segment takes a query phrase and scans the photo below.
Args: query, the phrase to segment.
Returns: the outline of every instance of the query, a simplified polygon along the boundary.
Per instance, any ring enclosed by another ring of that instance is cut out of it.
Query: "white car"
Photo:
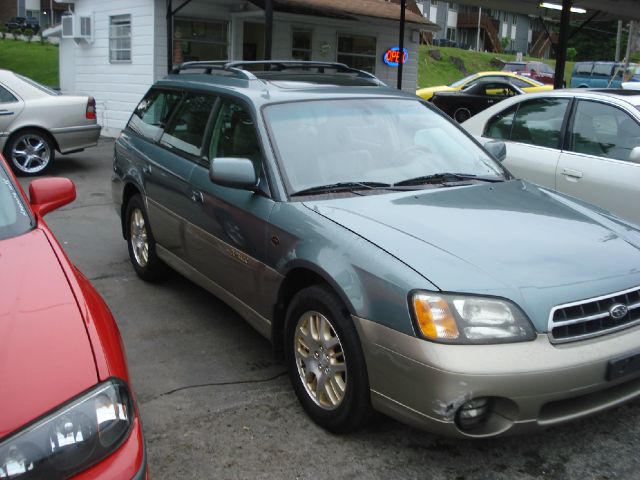
[[[505,166],[515,175],[535,183],[584,200],[640,225],[640,92],[619,90],[564,90],[535,93],[508,99],[481,112],[461,125],[483,144],[490,140],[500,140],[506,143]]]
[[[56,150],[62,153],[72,153],[97,144],[101,128],[97,123],[95,100],[89,96],[79,96],[63,95],[28,78],[7,70],[0,70],[0,151],[17,174],[26,176],[41,174],[49,167],[54,159]]]

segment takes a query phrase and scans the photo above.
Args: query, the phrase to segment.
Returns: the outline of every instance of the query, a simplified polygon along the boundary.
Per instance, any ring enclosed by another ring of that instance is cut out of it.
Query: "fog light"
[[[456,423],[461,430],[469,430],[482,424],[486,419],[490,413],[491,403],[490,398],[486,397],[481,397],[469,401],[462,405],[459,409],[456,416]]]

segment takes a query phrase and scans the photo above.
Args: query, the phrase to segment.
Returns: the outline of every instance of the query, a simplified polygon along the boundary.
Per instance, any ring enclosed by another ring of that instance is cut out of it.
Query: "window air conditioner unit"
[[[73,14],[71,15],[66,15],[62,17],[62,38],[71,38],[78,40],[91,41],[93,38],[92,17],[88,16],[81,16]]]

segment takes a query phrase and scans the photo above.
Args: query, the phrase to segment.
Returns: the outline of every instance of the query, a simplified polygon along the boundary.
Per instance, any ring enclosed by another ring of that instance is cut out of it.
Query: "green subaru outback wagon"
[[[555,425],[609,408],[640,395],[640,229],[601,209],[513,177],[489,151],[505,153],[503,143],[482,147],[433,107],[417,98],[386,87],[371,75],[338,64],[311,62],[202,62],[183,65],[148,91],[115,144],[113,193],[133,267],[143,280],[156,280],[168,266],[217,295],[284,352],[293,389],[312,420],[334,432],[348,432],[364,424],[373,409],[418,427],[451,436],[483,437],[522,432]]]

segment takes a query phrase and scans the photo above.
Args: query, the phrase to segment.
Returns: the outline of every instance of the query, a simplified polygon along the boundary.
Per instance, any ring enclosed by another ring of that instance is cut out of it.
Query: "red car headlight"
[[[28,427],[0,442],[0,479],[49,479],[56,480],[69,478],[105,458],[119,447],[127,437],[131,429],[135,413],[132,400],[126,383],[118,379],[110,379],[64,405]]]

